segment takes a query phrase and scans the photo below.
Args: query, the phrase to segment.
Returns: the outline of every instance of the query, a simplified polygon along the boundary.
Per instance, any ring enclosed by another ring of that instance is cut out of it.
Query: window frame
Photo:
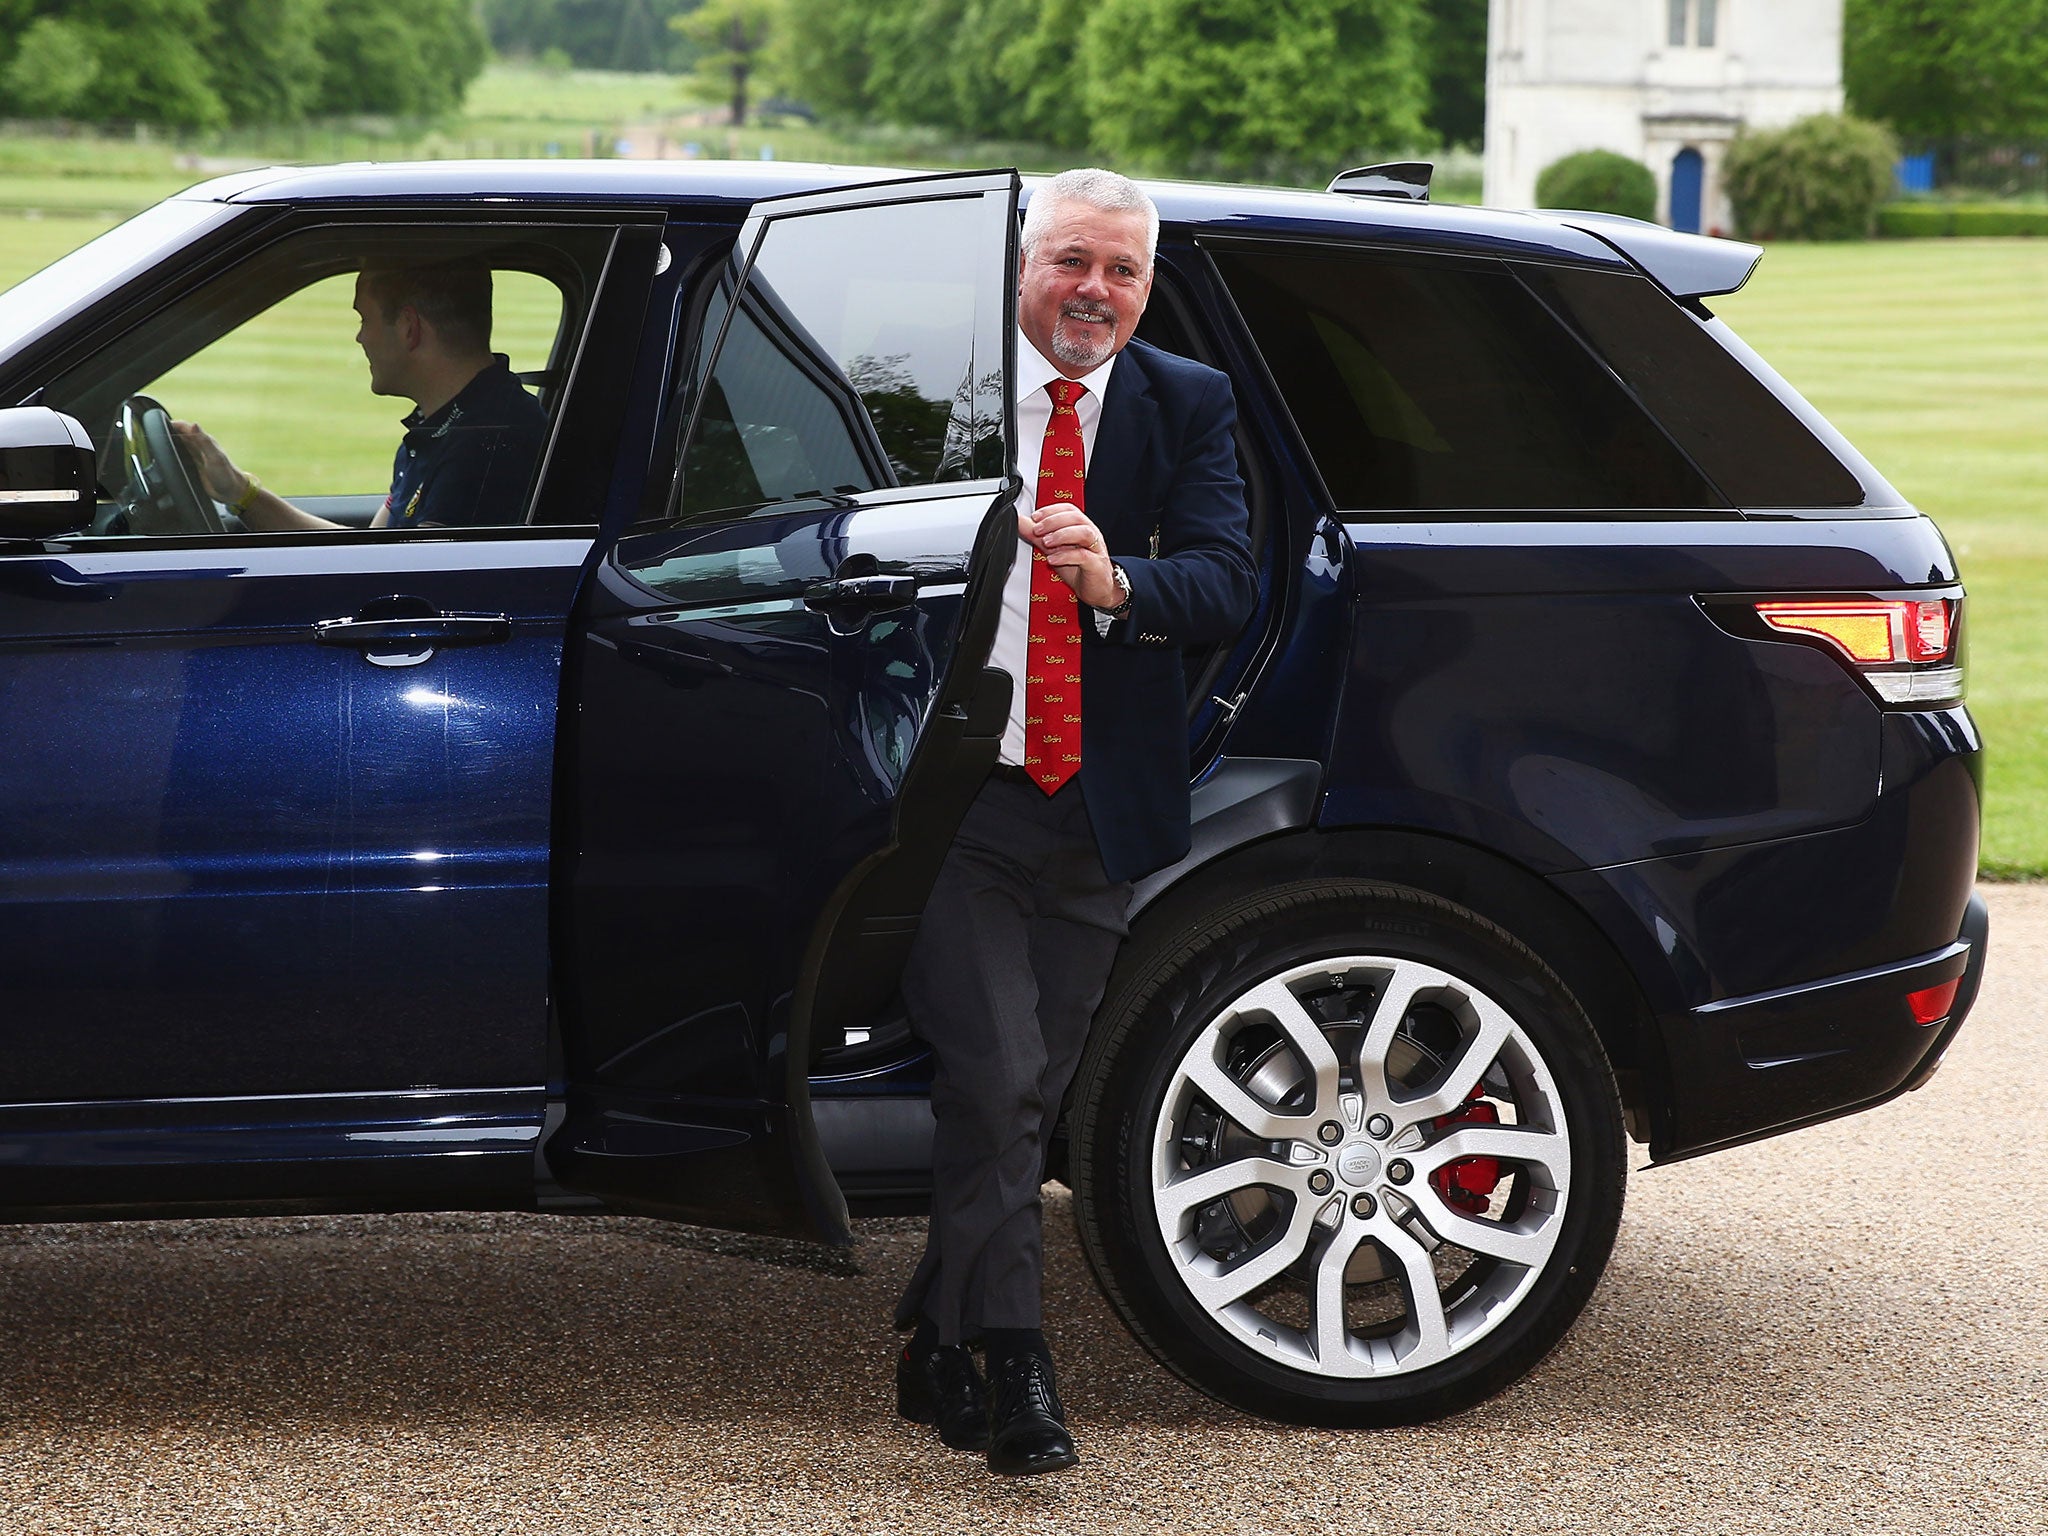
[[[634,535],[685,528],[715,529],[822,506],[860,508],[963,496],[999,494],[1015,471],[1016,449],[1013,403],[1009,399],[1013,370],[1007,359],[1008,338],[998,338],[1004,376],[1002,419],[1005,467],[1001,474],[954,481],[874,487],[853,493],[764,502],[746,510],[720,508],[692,515],[680,513],[684,464],[697,433],[707,391],[704,386],[726,345],[734,315],[744,306],[729,298],[714,332],[704,322],[723,285],[730,283],[734,298],[744,293],[770,231],[783,220],[869,207],[899,206],[906,203],[977,202],[992,194],[985,188],[904,197],[905,182],[896,180],[861,189],[873,193],[870,201],[836,200],[841,194],[819,194],[829,201],[812,208],[813,198],[790,199],[764,217],[754,212],[735,232],[729,247],[708,252],[691,275],[686,318],[666,371],[668,403],[663,412],[678,417],[665,469],[650,476],[637,521],[626,531]],[[914,178],[910,185],[946,180],[943,176]],[[963,182],[986,173],[958,173]]]
[[[41,401],[51,384],[131,340],[167,311],[293,242],[331,230],[345,241],[408,231],[444,231],[466,240],[515,239],[524,231],[538,244],[561,232],[582,229],[603,237],[603,247],[589,264],[565,254],[562,262],[584,277],[587,289],[579,297],[562,288],[563,310],[549,358],[549,371],[562,370],[520,521],[499,524],[401,529],[230,530],[220,533],[69,535],[94,552],[262,547],[433,539],[553,539],[590,536],[598,521],[534,522],[575,405],[595,324],[610,297],[623,237],[631,226],[659,226],[662,211],[639,207],[522,207],[433,204],[269,207],[236,239],[231,226],[219,227],[220,242],[201,257],[170,269],[150,268],[94,306],[95,312],[78,330],[45,338],[53,345],[35,361],[33,397]],[[301,282],[247,313],[204,344],[150,374],[152,382],[286,299],[345,270],[344,266]],[[555,283],[555,277],[536,268],[533,274]]]

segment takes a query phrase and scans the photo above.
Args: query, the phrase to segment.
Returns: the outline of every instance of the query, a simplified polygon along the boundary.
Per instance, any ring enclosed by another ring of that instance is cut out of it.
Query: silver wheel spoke
[[[1413,1121],[1453,1114],[1465,1101],[1514,1031],[1514,1023],[1505,1012],[1489,1000],[1474,995],[1470,1000],[1478,1016],[1478,1028],[1447,1067],[1438,1090],[1423,1098],[1401,1101],[1402,1114]]]
[[[1410,1157],[1411,1162],[1424,1177],[1453,1162],[1474,1157],[1493,1157],[1543,1169],[1546,1175],[1544,1182],[1552,1188],[1567,1187],[1571,1169],[1569,1144],[1565,1136],[1533,1127],[1474,1123],[1456,1127]]]
[[[1239,1001],[1233,1010],[1238,1013],[1257,1012],[1270,1016],[1309,1070],[1315,1089],[1308,1113],[1312,1118],[1336,1114],[1340,1065],[1336,1055],[1319,1024],[1280,979],[1266,981]]]
[[[1227,1268],[1204,1256],[1188,1264],[1184,1272],[1195,1299],[1212,1311],[1222,1310],[1281,1273],[1304,1253],[1309,1233],[1313,1230],[1317,1201],[1297,1198],[1287,1226],[1261,1248]]]
[[[1554,1247],[1559,1223],[1544,1215],[1534,1228],[1472,1217],[1447,1205],[1430,1185],[1415,1186],[1412,1196],[1425,1224],[1442,1240],[1487,1257],[1532,1269],[1543,1264]]]
[[[1408,962],[1395,962],[1377,1001],[1360,1042],[1358,1068],[1360,1082],[1371,1108],[1394,1105],[1393,1086],[1386,1076],[1386,1059],[1393,1046],[1399,1026],[1418,992],[1434,979],[1434,974]]]
[[[1202,1167],[1158,1190],[1155,1199],[1163,1230],[1167,1231],[1169,1241],[1177,1240],[1179,1224],[1190,1210],[1204,1206],[1222,1197],[1253,1186],[1272,1186],[1298,1193],[1303,1171],[1273,1159],[1253,1156]]]
[[[1437,1361],[1450,1352],[1449,1329],[1430,1252],[1408,1232],[1391,1222],[1381,1224],[1373,1233],[1401,1268],[1408,1305],[1409,1328],[1403,1334],[1412,1340],[1407,1350],[1399,1352],[1403,1369],[1414,1369]]]
[[[1316,1264],[1310,1339],[1319,1365],[1325,1372],[1351,1374],[1359,1364],[1351,1354],[1345,1308],[1345,1272],[1364,1235],[1355,1228],[1341,1227],[1330,1238]]]
[[[1187,1080],[1223,1114],[1253,1136],[1266,1141],[1290,1140],[1302,1136],[1308,1128],[1306,1118],[1275,1110],[1263,1103],[1235,1079],[1199,1044],[1183,1065],[1182,1070]],[[1215,1042],[1212,1031],[1208,1044],[1212,1049]]]

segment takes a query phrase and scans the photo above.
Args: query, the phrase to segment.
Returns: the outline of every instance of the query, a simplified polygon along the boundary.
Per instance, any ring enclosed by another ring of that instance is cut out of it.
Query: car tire
[[[1539,956],[1486,918],[1427,893],[1382,883],[1319,881],[1276,887],[1234,901],[1127,954],[1105,1002],[1070,1098],[1071,1183],[1080,1238],[1100,1284],[1133,1334],[1174,1373],[1229,1404],[1272,1419],[1333,1426],[1386,1426],[1430,1421],[1468,1408],[1525,1376],[1558,1341],[1586,1304],[1610,1254],[1624,1200],[1626,1150],[1614,1074],[1585,1012]]]

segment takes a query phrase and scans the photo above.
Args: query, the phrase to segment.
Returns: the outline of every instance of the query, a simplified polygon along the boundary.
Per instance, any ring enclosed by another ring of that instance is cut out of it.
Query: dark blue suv
[[[1011,172],[898,179],[815,167],[490,163],[261,171],[218,180],[153,209],[0,298],[0,978],[0,1213],[13,1220],[437,1208],[607,1209],[847,1242],[850,1212],[914,1209],[928,1181],[927,1056],[904,1022],[896,980],[943,849],[996,755],[1011,679],[985,665],[1013,537],[1010,403],[1019,180]],[[1193,852],[1145,882],[1053,1155],[1105,1293],[1171,1370],[1256,1413],[1319,1423],[1394,1423],[1454,1412],[1525,1373],[1563,1333],[1601,1274],[1620,1216],[1630,1138],[1666,1163],[1873,1106],[1925,1080],[1966,1016],[1984,963],[1985,911],[1975,896],[1979,739],[1962,703],[1963,588],[1941,535],[1716,318],[1708,301],[1742,285],[1759,252],[1602,216],[1432,207],[1396,172],[1322,195],[1164,184],[1157,286],[1140,335],[1230,375],[1262,583],[1257,616],[1236,643],[1182,656],[1195,783]],[[398,414],[363,388],[346,294],[364,270],[445,259],[491,270],[498,346],[546,421],[531,472],[463,528],[382,527]],[[186,462],[170,411],[207,427],[317,524],[262,533]]]

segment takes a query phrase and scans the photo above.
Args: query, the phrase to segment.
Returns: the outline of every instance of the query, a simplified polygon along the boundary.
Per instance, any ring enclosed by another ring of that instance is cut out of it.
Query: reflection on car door
[[[575,722],[566,746],[569,864],[563,1017],[569,1083],[565,1122],[547,1146],[555,1176],[610,1202],[686,1218],[831,1237],[844,1235],[845,1207],[812,1137],[806,1086],[812,1042],[843,1013],[886,1001],[944,844],[996,751],[1008,682],[982,668],[1014,539],[1005,380],[1013,327],[1017,176],[1007,172],[938,178],[756,204],[727,273],[703,306],[702,341],[680,369],[692,421],[667,516],[629,531],[597,573],[569,658]]]
[[[457,537],[346,534],[89,542],[0,553],[0,883],[0,970],[9,980],[0,1106],[0,1137],[55,1115],[81,1131],[76,1167],[45,1165],[9,1174],[18,1197],[90,1201],[99,1175],[132,1193],[135,1165],[203,1164],[206,1199],[257,1198],[270,1188],[343,1200],[401,1152],[425,1155],[441,1172],[404,1174],[406,1200],[524,1194],[545,1105],[548,887],[555,724],[564,626],[592,544],[590,529],[511,526]],[[537,494],[542,509],[577,518],[594,437],[615,443],[625,367],[601,367],[572,382]],[[635,345],[660,230],[620,229],[587,333],[586,350]]]

